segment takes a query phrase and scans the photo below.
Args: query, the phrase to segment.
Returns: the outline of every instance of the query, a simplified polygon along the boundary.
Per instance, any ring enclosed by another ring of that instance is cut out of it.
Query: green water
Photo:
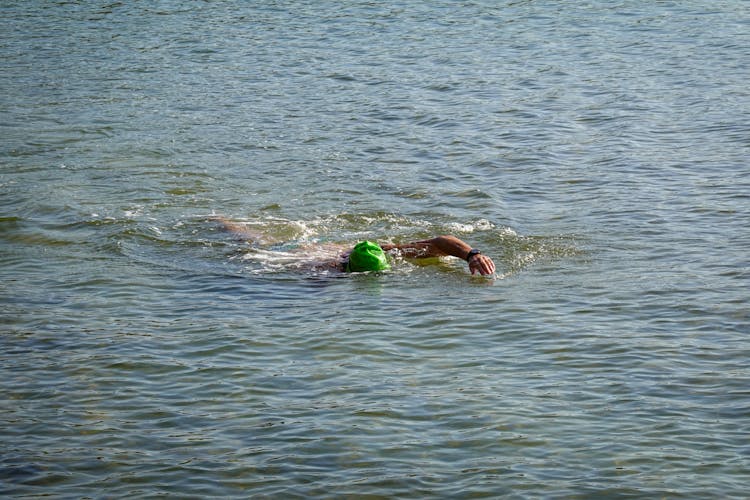
[[[743,498],[750,480],[750,402],[748,282],[750,191],[749,5],[740,0],[716,2],[405,2],[388,4],[337,2],[3,2],[0,35],[0,343],[0,493],[9,497],[466,498]],[[390,273],[351,276],[306,267],[288,256],[288,249],[369,240],[400,242],[452,233],[492,256],[499,270],[493,279],[471,276],[461,260],[398,261]],[[220,214],[287,245],[264,247],[236,240],[211,219]]]

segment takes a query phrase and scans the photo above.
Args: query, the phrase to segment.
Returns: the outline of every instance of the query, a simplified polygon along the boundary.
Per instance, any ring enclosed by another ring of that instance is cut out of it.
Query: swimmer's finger
[[[496,269],[494,262],[493,260],[488,257],[487,260],[487,265],[488,273],[486,274],[494,274]]]
[[[495,269],[494,262],[488,257],[484,256],[480,256],[477,260],[479,261],[479,270],[482,275],[489,275],[494,273]]]

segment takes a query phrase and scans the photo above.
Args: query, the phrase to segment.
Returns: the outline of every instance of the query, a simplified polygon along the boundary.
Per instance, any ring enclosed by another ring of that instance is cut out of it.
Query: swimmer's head
[[[380,246],[375,243],[368,241],[362,241],[355,246],[349,255],[349,259],[345,269],[348,272],[380,271],[390,269],[385,253]]]

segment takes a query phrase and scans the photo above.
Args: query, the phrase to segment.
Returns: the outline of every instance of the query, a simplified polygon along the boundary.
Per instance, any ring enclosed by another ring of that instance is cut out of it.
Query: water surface
[[[0,492],[12,497],[351,497],[669,498],[744,497],[749,479],[748,262],[750,208],[748,59],[750,11],[745,1],[714,2],[400,2],[394,3],[304,2],[3,2],[0,35],[0,299],[2,303]],[[457,235],[494,258],[499,271],[494,279],[472,277],[461,261],[400,262],[387,274],[350,276],[301,267],[282,253],[295,246],[349,243],[366,238],[396,243],[445,233]],[[289,245],[270,249],[235,239],[211,219],[220,214]]]

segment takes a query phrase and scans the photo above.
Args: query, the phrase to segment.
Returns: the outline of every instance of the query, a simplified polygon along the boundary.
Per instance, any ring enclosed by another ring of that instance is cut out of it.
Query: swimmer
[[[324,267],[334,268],[344,272],[356,272],[379,271],[390,269],[387,255],[396,255],[406,258],[417,259],[435,257],[452,256],[466,261],[472,274],[480,274],[484,276],[493,275],[496,269],[495,265],[491,258],[455,236],[444,235],[429,239],[401,244],[385,244],[381,245],[370,241],[362,241],[349,250],[341,252],[337,257],[324,263]],[[227,220],[221,217],[212,218],[221,224],[225,230],[229,231],[244,239],[255,241],[262,244],[269,243],[267,238],[249,231],[244,225]]]

